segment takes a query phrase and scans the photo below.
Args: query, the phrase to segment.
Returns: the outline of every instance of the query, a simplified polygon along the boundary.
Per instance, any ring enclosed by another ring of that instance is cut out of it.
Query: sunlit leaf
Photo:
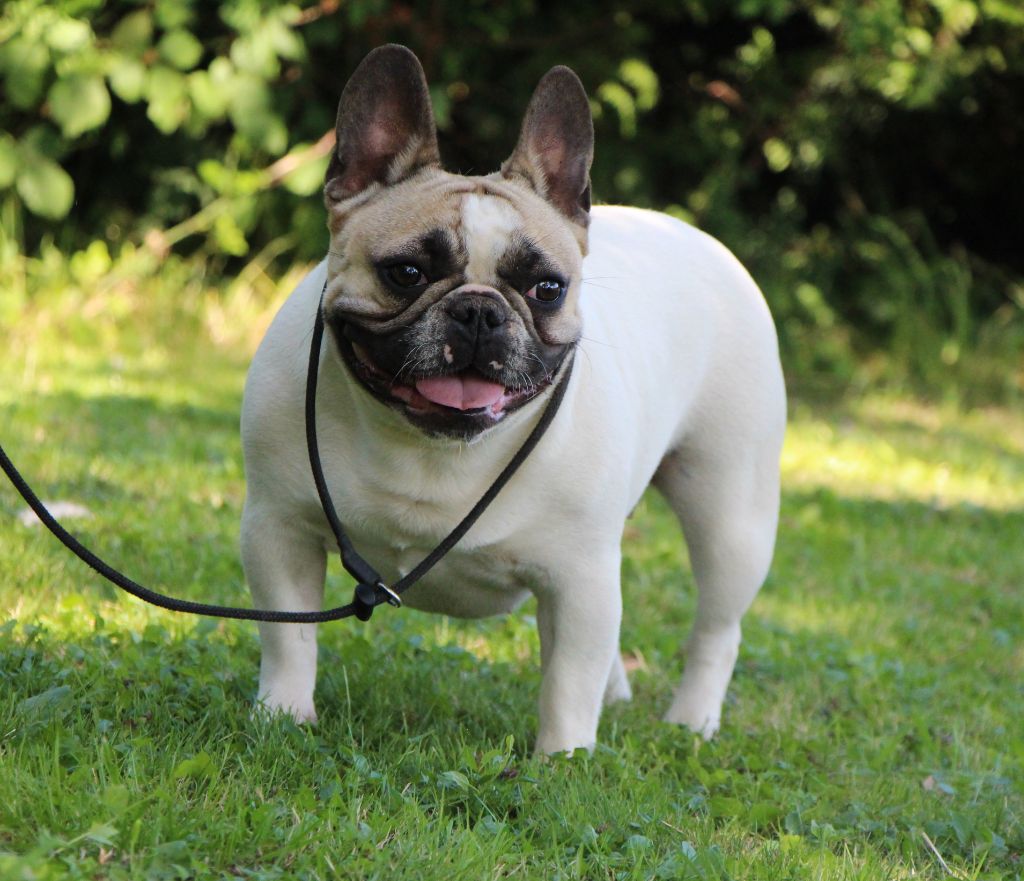
[[[637,109],[646,111],[651,109],[657,104],[659,97],[659,83],[657,75],[654,71],[646,62],[636,58],[623,61],[619,70],[619,75],[623,82],[632,88],[636,94],[636,105]]]
[[[108,76],[110,87],[119,98],[128,103],[135,103],[142,97],[146,83],[146,69],[142,62],[128,56],[122,56],[112,63]]]
[[[619,116],[620,130],[624,137],[633,137],[636,132],[636,104],[634,96],[620,82],[610,81],[600,85],[597,91],[598,98],[613,107]]]
[[[48,45],[56,51],[67,53],[82,49],[88,44],[92,36],[92,30],[86,22],[70,18],[62,17],[47,27],[45,31],[45,38]]]
[[[25,714],[45,713],[51,709],[70,700],[72,691],[69,686],[63,685],[50,688],[40,693],[24,699],[18,705],[18,711]]]
[[[112,846],[117,835],[118,831],[116,827],[110,823],[96,822],[82,835],[85,839],[95,843],[107,846]]]
[[[228,103],[228,96],[224,87],[217,85],[209,72],[205,70],[197,70],[187,76],[188,92],[195,109],[205,119],[218,119],[224,116]]]
[[[780,172],[786,170],[792,162],[792,153],[788,145],[780,139],[776,138],[769,138],[764,143],[762,149],[766,160],[770,169],[775,172]]]
[[[179,763],[172,772],[172,778],[177,779],[192,779],[199,780],[212,778],[216,773],[216,766],[207,752],[203,751],[196,755]]]
[[[292,60],[301,60],[306,56],[305,45],[300,36],[279,17],[270,20],[267,25],[268,39],[273,49],[280,57]]]
[[[14,180],[18,165],[18,153],[16,143],[8,134],[0,134],[0,188],[9,186]]]
[[[153,29],[152,13],[147,9],[142,9],[127,15],[118,22],[111,35],[111,43],[118,48],[140,52],[151,44]]]
[[[202,45],[192,34],[185,30],[177,29],[169,32],[162,37],[158,44],[158,50],[163,58],[175,67],[181,70],[188,70],[194,67],[199,61],[202,55],[203,49]]]
[[[991,19],[1000,20],[1016,26],[1024,26],[1024,6],[1014,0],[982,0],[982,12],[984,16]]]
[[[256,76],[263,80],[272,80],[280,74],[280,65],[269,33],[264,29],[257,29],[237,39],[231,45],[230,55],[231,61],[240,69]]]
[[[284,178],[283,185],[288,191],[303,196],[312,195],[322,187],[325,174],[330,156],[326,156],[313,160],[306,160]]]
[[[463,773],[453,770],[442,771],[438,776],[438,783],[443,789],[460,790],[466,790],[470,788],[470,784],[468,779]]]
[[[746,810],[742,802],[737,798],[725,796],[714,796],[709,801],[710,814],[714,817],[738,817],[745,814]]]
[[[102,77],[73,75],[57,81],[50,90],[48,97],[51,113],[60,126],[65,137],[72,138],[101,125],[108,119],[111,106],[109,93]]]
[[[50,60],[49,52],[43,42],[15,36],[5,45],[0,45],[0,64],[4,69],[4,89],[9,100],[17,107],[25,109],[31,107],[41,95],[45,76]]]
[[[159,130],[166,134],[173,132],[180,126],[187,116],[189,108],[185,77],[180,73],[166,66],[158,65],[149,72],[146,85],[147,109],[147,116]]]
[[[213,236],[219,248],[225,253],[235,256],[243,256],[250,250],[244,234],[238,224],[232,216],[226,213],[218,216],[214,223],[213,230]]]
[[[72,204],[74,195],[74,184],[67,172],[55,162],[34,152],[23,152],[16,180],[16,189],[26,205],[33,213],[48,219],[60,219],[68,213]]]
[[[157,0],[155,7],[156,20],[160,27],[167,29],[181,28],[189,24],[193,17],[192,2],[188,0]]]

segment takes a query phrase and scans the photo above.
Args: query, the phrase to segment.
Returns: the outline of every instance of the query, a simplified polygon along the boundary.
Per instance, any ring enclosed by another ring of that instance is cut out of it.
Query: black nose
[[[478,326],[481,330],[485,328],[494,329],[506,323],[509,317],[507,309],[503,302],[491,296],[476,294],[468,294],[457,299],[445,306],[446,313],[456,321],[469,327]]]

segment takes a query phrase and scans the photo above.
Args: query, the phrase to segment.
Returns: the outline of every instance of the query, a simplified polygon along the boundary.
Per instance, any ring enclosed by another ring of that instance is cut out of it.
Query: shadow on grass
[[[898,706],[901,689],[929,692],[935,708],[960,717],[967,688],[979,699],[994,699],[1021,670],[1015,648],[1024,636],[1021,594],[1024,564],[1013,550],[1024,531],[1024,513],[968,508],[936,509],[920,503],[850,499],[824,491],[786,495],[774,575],[745,620],[746,635],[733,694],[742,702],[761,692],[813,716],[817,702],[835,714],[837,694],[864,707],[861,723],[873,727],[863,689],[884,687]],[[322,734],[332,731],[373,746],[398,733],[495,743],[511,732],[527,739],[534,726],[540,663],[535,655],[520,663],[493,663],[438,636],[437,617],[383,608],[367,626],[349,622],[322,626],[318,697]],[[51,631],[26,622],[2,635],[5,686],[13,704],[79,676],[66,666],[69,653],[93,674],[80,682],[91,708],[104,719],[116,714],[118,683],[128,680],[141,698],[133,725],[145,724],[143,707],[152,700],[173,705],[190,731],[202,724],[212,736],[220,723],[232,729],[247,712],[254,691],[258,652],[254,626],[203,621],[181,634],[154,623],[140,632],[115,629],[116,612],[105,612],[109,620],[97,634],[92,615],[82,617],[80,632],[62,625]],[[645,658],[647,667],[636,676],[638,695],[652,713],[663,708],[683,662],[679,648],[691,624],[694,599],[692,581],[682,562],[681,537],[660,501],[649,500],[637,517],[624,568],[625,616],[622,648]],[[501,621],[452,624],[455,638],[507,644],[523,638],[524,623]],[[240,590],[209,589],[204,597],[215,601],[248,602]],[[45,552],[55,563],[67,553],[53,541]],[[188,559],[189,547],[168,548],[173,558]],[[10,581],[1,595],[9,608],[15,589]],[[98,576],[85,574],[87,590],[98,587]],[[145,559],[131,573],[146,581]],[[740,723],[757,726],[756,714]],[[785,724],[774,711],[771,724]],[[41,604],[37,618],[49,617]],[[1018,711],[1024,696],[1015,692]]]
[[[158,460],[166,462],[168,453],[183,454],[189,449],[238,450],[239,409],[219,409],[188,404],[166,404],[150,396],[110,395],[91,397],[62,392],[53,394],[35,395],[17,404],[0,405],[0,413],[5,429],[4,444],[13,459],[23,447],[44,450],[48,445],[66,455],[69,444],[73,444],[81,456],[102,455],[137,464],[151,464]],[[190,426],[187,435],[180,430],[183,425]],[[43,434],[42,440],[27,440],[39,437],[40,430]]]
[[[846,497],[825,489],[785,493],[778,547],[771,577],[748,616],[734,699],[750,701],[753,690],[783,695],[771,724],[786,724],[786,707],[802,711],[835,687],[855,695],[858,682],[885,684],[897,702],[901,690],[931,690],[939,706],[958,715],[968,688],[991,697],[1022,671],[1013,649],[1022,640],[1024,564],[1019,549],[1024,513],[963,505],[945,508],[917,501]],[[534,727],[539,662],[493,663],[437,638],[436,619],[410,611],[380,612],[366,629],[354,624],[324,626],[319,689],[323,732],[377,745],[395,735],[499,741],[510,732],[528,740]],[[11,707],[68,681],[100,720],[123,714],[135,726],[146,726],[145,706],[155,700],[174,709],[193,735],[246,726],[259,655],[253,626],[198,624],[194,630],[117,630],[117,613],[102,605],[110,620],[97,637],[91,613],[82,616],[81,626],[57,630],[14,628],[0,636],[4,683]],[[16,462],[36,463],[25,474],[44,496],[70,496],[91,504],[135,507],[156,477],[171,481],[164,494],[184,485],[178,473],[187,466],[192,481],[241,480],[236,410],[159,402],[154,397],[58,393],[0,407],[8,450]],[[636,690],[650,714],[663,708],[682,666],[681,652],[693,615],[694,591],[679,530],[663,502],[651,494],[627,527],[623,583],[626,605],[622,648],[642,659]],[[225,509],[213,520],[189,503],[159,523],[160,540],[152,541],[153,523],[137,525],[135,538],[119,545],[123,568],[146,585],[200,583],[172,593],[217,602],[247,603],[232,539],[238,508]],[[46,620],[59,597],[95,589],[98,600],[112,594],[53,539],[29,540],[22,527],[24,549],[43,557],[34,566],[30,620]],[[15,608],[28,566],[8,556],[0,596],[4,608]],[[1012,458],[1005,447],[953,428],[963,456]],[[504,644],[522,636],[499,622],[454,625],[457,632]],[[130,466],[134,487],[89,472],[94,457]],[[919,426],[878,417],[879,423],[917,442],[926,437]],[[5,482],[0,505],[12,512],[21,502]],[[128,679],[138,697],[125,711],[119,685]],[[1009,710],[1022,704],[1020,690],[1007,694]],[[47,448],[59,453],[61,473],[55,475]],[[756,727],[761,716],[752,714],[738,723]],[[199,537],[216,539],[210,547],[196,548]],[[70,658],[91,676],[82,678]],[[61,577],[40,576],[63,568]]]

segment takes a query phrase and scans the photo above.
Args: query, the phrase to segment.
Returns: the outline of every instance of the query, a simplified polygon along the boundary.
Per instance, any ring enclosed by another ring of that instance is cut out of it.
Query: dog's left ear
[[[528,106],[516,148],[500,169],[503,177],[522,179],[568,218],[584,227],[588,226],[591,201],[589,172],[593,156],[594,132],[589,102],[582,83],[572,70],[564,66],[555,66],[541,79]]]
[[[394,184],[423,166],[440,164],[435,124],[425,75],[417,56],[404,46],[389,44],[371,51],[355,70],[345,87],[339,103],[336,127],[337,143],[326,173],[325,192],[328,204],[350,198],[375,183]]]

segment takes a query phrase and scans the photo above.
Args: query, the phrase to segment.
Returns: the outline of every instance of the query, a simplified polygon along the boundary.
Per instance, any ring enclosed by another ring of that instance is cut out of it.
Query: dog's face
[[[541,81],[530,104],[517,148],[499,172],[485,177],[464,177],[441,170],[427,86],[418,60],[405,48],[389,46],[371,52],[348,82],[339,107],[336,150],[328,170],[325,191],[331,238],[324,312],[347,370],[382,404],[397,410],[424,432],[469,439],[501,421],[510,412],[527,404],[551,383],[580,334],[579,296],[589,208],[589,172],[593,139],[589,105],[578,79],[567,68],[555,68]]]

